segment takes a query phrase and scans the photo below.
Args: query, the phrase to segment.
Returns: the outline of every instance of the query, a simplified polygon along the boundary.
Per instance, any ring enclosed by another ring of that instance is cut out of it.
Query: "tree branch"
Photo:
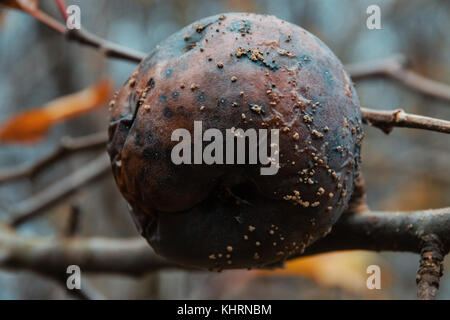
[[[439,287],[439,281],[443,271],[442,261],[445,255],[450,251],[450,207],[440,209],[415,211],[411,212],[384,212],[380,211],[353,212],[344,213],[335,225],[332,232],[326,237],[318,241],[308,248],[305,253],[307,255],[332,251],[351,250],[397,251],[417,253],[421,254],[420,266],[416,278],[419,299],[434,299]]]
[[[405,212],[372,211],[368,211],[360,213],[345,212],[335,225],[332,232],[328,236],[312,245],[304,252],[311,254],[342,250],[362,250],[385,251],[401,251],[421,254],[423,242],[429,235],[435,235],[441,242],[444,255],[449,252],[450,244],[450,206],[446,208]]]
[[[27,200],[21,202],[11,209],[12,219],[11,225],[16,227],[28,220],[44,212],[44,210],[57,203],[64,198],[70,195],[90,182],[108,173],[110,169],[110,163],[106,154],[102,153],[99,157],[85,165],[76,171]]]
[[[422,300],[430,300],[434,299],[439,288],[439,283],[440,279],[443,274],[443,266],[442,262],[444,257],[442,247],[439,239],[432,235],[430,235],[425,238],[422,247],[420,265],[416,279],[418,290],[418,297]]]
[[[101,38],[85,30],[81,29],[66,29],[65,35],[67,39],[73,41],[79,42],[81,44],[89,46],[95,48],[105,56],[108,57],[121,59],[139,63],[145,57],[144,53],[116,44]],[[65,22],[68,18],[67,11],[67,7],[64,0],[56,0],[59,10]]]
[[[73,154],[78,152],[97,149],[105,146],[107,141],[107,135],[103,132],[75,138],[69,137],[63,137],[60,141],[59,145],[53,152],[30,164],[22,164],[12,167],[0,169],[0,184],[13,180],[34,176],[50,165]]]
[[[26,6],[28,5],[24,5],[20,7],[23,10],[31,16],[33,17],[40,22],[46,25],[50,28],[61,34],[65,34],[66,27],[61,23],[52,17],[37,8]]]
[[[444,133],[450,133],[450,121],[449,121],[428,117],[405,113],[402,109],[392,110],[392,111],[361,108],[363,122],[369,125],[374,126],[379,128],[387,134],[391,132],[394,127],[402,127],[422,129]]]
[[[345,67],[353,80],[359,80],[376,77],[386,77],[397,81],[409,88],[422,94],[447,101],[450,101],[450,85],[426,78],[405,67],[406,63],[406,59],[401,54],[393,57],[375,61],[371,61],[348,65]]]
[[[75,41],[83,45],[89,46],[97,50],[102,54],[107,57],[116,58],[133,62],[139,63],[146,57],[145,53],[128,48],[111,42],[103,39],[83,29],[70,29],[65,32],[66,38],[70,41]]]
[[[156,255],[143,238],[111,239],[98,237],[92,238],[69,238],[55,239],[47,237],[26,237],[19,235],[9,228],[0,227],[0,267],[14,270],[21,269],[33,271],[45,275],[55,277],[66,276],[66,270],[69,265],[78,265],[82,272],[103,273],[116,273],[137,276],[164,269],[180,268],[178,265],[171,263]]]
[[[38,9],[33,9],[26,7],[22,9],[38,20],[59,33],[65,35],[67,40],[77,42],[84,45],[89,46],[95,49],[105,56],[108,57],[121,59],[139,63],[146,55],[142,52],[125,47],[103,39],[83,29],[67,29],[65,24],[62,23]],[[65,12],[65,3],[61,0],[58,4],[58,8],[60,9],[61,13]],[[63,14],[64,18],[66,19],[68,15]]]
[[[50,165],[75,153],[84,151],[97,149],[106,145],[107,139],[107,135],[102,132],[76,138],[68,137],[63,137],[60,141],[59,145],[53,152],[30,164],[21,164],[13,167],[0,169],[0,184],[14,180],[30,177],[30,179]],[[378,127],[386,133],[390,133],[394,127],[401,127],[416,128],[446,133],[450,133],[450,121],[415,115],[406,113],[401,109],[390,111],[361,108],[363,122],[372,126]]]
[[[166,261],[154,254],[147,243],[141,238],[119,239],[111,239],[98,237],[88,238],[75,238],[63,239],[56,241],[50,238],[37,238],[22,237],[6,229],[0,229],[0,267],[7,268],[27,269],[48,274],[54,274],[60,272],[70,264],[76,264],[85,272],[121,273],[132,275],[138,275],[167,268],[178,268],[175,264]],[[330,234],[326,237],[307,248],[305,255],[345,250],[404,251],[418,253],[423,252],[423,243],[431,236],[439,240],[443,255],[448,253],[450,246],[450,208],[410,212],[383,212],[345,213],[337,223]]]

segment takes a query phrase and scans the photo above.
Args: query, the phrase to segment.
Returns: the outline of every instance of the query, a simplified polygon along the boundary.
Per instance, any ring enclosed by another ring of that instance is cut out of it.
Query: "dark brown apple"
[[[141,233],[160,255],[184,265],[209,269],[268,267],[277,265],[294,255],[301,254],[306,247],[329,232],[348,204],[358,170],[362,134],[359,102],[351,81],[341,63],[324,43],[302,28],[271,16],[239,13],[229,13],[199,20],[172,35],[146,57],[112,100],[108,148],[117,185],[130,206]],[[174,164],[171,159],[172,148],[178,143],[170,138],[175,129],[184,128],[193,134],[194,121],[202,121],[203,129],[216,128],[223,132],[230,128],[279,129],[279,169],[276,175],[260,175],[261,164]]]

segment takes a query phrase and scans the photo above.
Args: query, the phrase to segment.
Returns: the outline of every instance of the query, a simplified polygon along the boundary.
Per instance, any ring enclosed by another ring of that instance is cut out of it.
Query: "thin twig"
[[[70,17],[69,16],[67,12],[67,6],[64,0],[55,0],[56,3],[60,12],[62,17],[63,17],[64,21],[68,21],[66,20]]]
[[[116,58],[127,60],[139,63],[145,56],[145,54],[129,48],[110,42],[95,35],[85,30],[81,29],[66,29],[66,38],[72,41],[76,41],[84,45],[90,46],[96,49],[100,52],[107,57]],[[67,8],[66,4],[64,0],[56,0],[59,10],[61,14],[66,22],[68,17],[67,12]]]
[[[406,60],[403,56],[397,55],[397,56],[375,61],[368,61],[355,64],[347,65],[346,68],[353,80],[358,80],[376,77],[385,77],[396,80],[405,86],[413,90],[425,95],[443,100],[450,101],[450,85],[426,78],[413,71],[406,68]]]
[[[27,6],[23,6],[22,9],[27,13],[36,19],[40,22],[46,25],[57,32],[61,34],[65,34],[66,27],[61,23],[52,17],[48,15],[44,12],[36,8],[30,8]]]
[[[67,30],[65,34],[67,39],[71,41],[75,41],[79,43],[96,49],[102,54],[107,57],[116,58],[130,61],[139,63],[146,57],[145,53],[122,46],[103,39],[83,29],[71,29]]]
[[[99,52],[108,57],[121,59],[139,63],[146,56],[145,53],[122,46],[101,38],[83,29],[67,29],[65,25],[38,9],[23,8],[27,13],[57,32],[66,36],[69,41],[75,41],[81,44],[89,46],[98,50]],[[64,7],[57,6],[65,12],[65,5],[62,1],[61,3]]]
[[[391,132],[394,127],[402,127],[422,129],[444,133],[450,133],[450,121],[449,121],[406,113],[401,109],[391,111],[370,109],[366,108],[361,108],[363,122],[379,128],[387,134]]]
[[[78,152],[97,149],[105,146],[107,141],[107,135],[103,132],[75,138],[69,137],[63,137],[60,141],[59,146],[51,153],[30,164],[22,164],[8,168],[0,169],[0,184],[10,181],[25,178],[31,178],[52,164],[73,154]]]
[[[11,225],[15,227],[36,216],[43,213],[46,209],[62,200],[90,182],[108,173],[110,168],[110,163],[106,154],[102,153],[99,157],[80,168],[61,180],[28,199],[21,202],[9,211],[12,215],[12,220]]]

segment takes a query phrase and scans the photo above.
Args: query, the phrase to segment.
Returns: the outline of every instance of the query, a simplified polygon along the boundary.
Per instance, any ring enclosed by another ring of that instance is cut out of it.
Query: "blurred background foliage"
[[[162,40],[182,27],[202,17],[224,12],[241,11],[271,14],[301,26],[322,39],[345,64],[387,57],[400,52],[410,59],[412,70],[435,80],[450,83],[450,1],[388,0],[339,1],[327,0],[136,0],[130,1],[107,0],[88,1],[67,1],[81,7],[81,25],[99,36],[148,53]],[[346,252],[293,261],[285,270],[274,272],[250,271],[235,271],[219,273],[169,271],[150,274],[139,279],[112,275],[85,275],[93,287],[109,298],[172,298],[176,299],[217,298],[329,299],[362,298],[384,299],[389,298],[413,299],[416,295],[415,274],[418,267],[418,255],[402,253]],[[107,76],[114,80],[117,89],[135,68],[133,63],[106,59],[95,51],[66,41],[58,34],[21,12],[1,10],[0,18],[0,122],[18,112],[42,105],[60,96],[79,91]],[[433,132],[397,128],[388,136],[376,129],[365,126],[366,137],[363,146],[363,167],[368,193],[368,202],[371,208],[385,210],[408,210],[443,207],[450,205],[450,147],[448,136]],[[33,220],[21,226],[20,232],[25,235],[45,235],[58,238],[73,204],[81,210],[80,234],[125,237],[138,235],[123,201],[110,175],[99,183],[92,184],[53,209],[43,218]],[[356,86],[362,105],[373,109],[392,109],[400,107],[409,112],[450,120],[450,107],[448,103],[422,96],[387,79],[371,79],[358,82]],[[0,166],[5,167],[39,158],[52,150],[62,135],[78,136],[107,129],[107,111],[105,107],[57,125],[52,128],[44,140],[29,146],[6,144],[0,145]],[[32,180],[21,180],[0,186],[0,221],[8,220],[7,208],[23,200],[94,157],[96,153],[86,153],[61,162]],[[54,282],[28,272],[0,271],[0,299],[43,298],[72,298],[69,293]],[[380,264],[382,273],[382,290],[368,290],[365,285],[367,265]],[[382,30],[366,29],[366,8],[374,3],[381,7]],[[442,280],[438,298],[450,298],[450,277],[448,273]],[[40,0],[40,8],[56,17],[60,17],[53,1]]]

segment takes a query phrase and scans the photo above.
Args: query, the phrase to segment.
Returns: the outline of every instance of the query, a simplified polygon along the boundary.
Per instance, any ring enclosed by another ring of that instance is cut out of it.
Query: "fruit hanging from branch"
[[[302,28],[271,16],[237,13],[228,13],[199,20],[169,37],[144,59],[112,100],[108,149],[117,185],[128,203],[140,231],[158,254],[184,265],[214,270],[229,268],[264,268],[278,265],[291,257],[302,253],[308,246],[327,234],[348,204],[359,169],[360,146],[363,135],[358,97],[350,79],[339,60],[323,42]],[[279,160],[276,175],[261,175],[259,164],[205,164],[174,164],[170,157],[176,142],[172,141],[172,133],[179,128],[187,129],[194,136],[194,121],[201,121],[204,130],[214,128],[225,134],[227,129],[254,129],[279,130]]]

